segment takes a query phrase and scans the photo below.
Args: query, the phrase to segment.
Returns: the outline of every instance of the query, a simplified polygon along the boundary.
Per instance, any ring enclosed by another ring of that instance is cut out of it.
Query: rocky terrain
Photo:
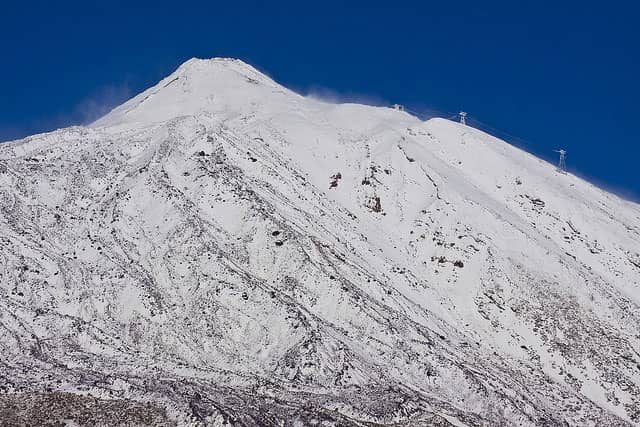
[[[479,130],[443,119],[423,120],[389,108],[322,102],[295,94],[239,60],[190,60],[168,77],[88,127],[70,128],[0,144],[0,418],[5,425],[312,425],[359,426],[640,425],[640,206],[619,198]]]

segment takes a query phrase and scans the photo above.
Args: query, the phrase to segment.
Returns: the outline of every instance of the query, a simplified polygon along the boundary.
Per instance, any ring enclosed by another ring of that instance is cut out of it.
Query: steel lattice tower
[[[566,165],[565,161],[566,157],[566,150],[562,149],[558,150],[555,150],[555,152],[559,153],[558,171],[565,173],[566,171]]]

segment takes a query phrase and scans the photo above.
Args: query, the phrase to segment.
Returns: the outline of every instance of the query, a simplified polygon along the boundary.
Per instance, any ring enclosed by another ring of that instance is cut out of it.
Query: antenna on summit
[[[459,112],[460,123],[464,125],[466,125],[466,121],[467,113],[463,111]]]
[[[562,149],[558,150],[553,151],[559,153],[559,161],[558,165],[557,170],[562,173],[566,173],[566,165],[565,161],[566,155],[566,150]]]

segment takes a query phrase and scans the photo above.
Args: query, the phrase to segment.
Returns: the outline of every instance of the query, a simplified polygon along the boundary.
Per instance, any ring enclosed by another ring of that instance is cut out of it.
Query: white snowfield
[[[166,408],[168,418],[181,425],[438,425],[449,426],[547,425],[606,426],[640,425],[640,206],[621,199],[479,130],[443,119],[422,120],[391,108],[326,103],[293,93],[238,59],[191,60],[171,75],[90,126],[69,128],[0,145],[0,394],[60,390],[109,399],[132,399]]]

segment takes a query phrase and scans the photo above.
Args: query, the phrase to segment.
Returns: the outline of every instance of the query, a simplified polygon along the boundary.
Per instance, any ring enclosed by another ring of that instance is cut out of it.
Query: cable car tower
[[[559,161],[557,169],[557,171],[562,173],[566,173],[566,165],[565,161],[566,157],[566,150],[562,149],[558,150],[553,151],[559,153]]]

